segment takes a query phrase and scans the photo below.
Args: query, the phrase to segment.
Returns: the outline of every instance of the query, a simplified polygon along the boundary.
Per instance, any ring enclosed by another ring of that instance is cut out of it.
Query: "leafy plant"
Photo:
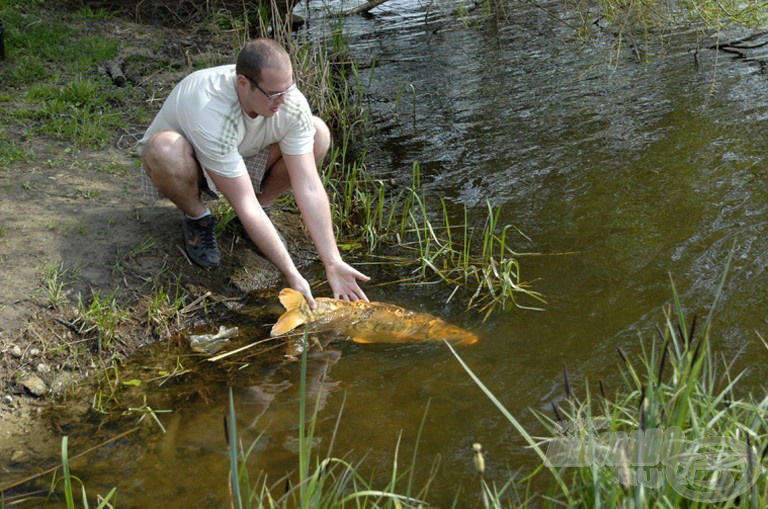
[[[118,304],[117,297],[119,289],[115,289],[109,296],[105,297],[98,291],[92,291],[91,302],[87,305],[83,302],[82,295],[78,295],[78,313],[83,321],[81,329],[84,334],[96,329],[98,336],[97,344],[99,353],[101,353],[102,349],[111,345],[117,327],[121,322],[129,317],[128,311]]]

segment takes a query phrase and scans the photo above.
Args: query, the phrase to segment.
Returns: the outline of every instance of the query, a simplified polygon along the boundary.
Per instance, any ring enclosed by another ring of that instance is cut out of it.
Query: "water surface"
[[[370,298],[430,312],[477,331],[482,340],[460,353],[514,416],[533,431],[541,431],[530,409],[547,413],[563,396],[563,365],[578,395],[601,380],[611,394],[621,385],[616,348],[637,352],[640,339],[650,342],[671,298],[671,277],[690,315],[707,315],[731,251],[734,259],[716,313],[713,334],[715,350],[748,371],[740,390],[762,396],[766,350],[758,335],[766,336],[766,265],[768,261],[767,182],[764,164],[768,147],[768,78],[764,71],[765,54],[737,60],[703,48],[694,59],[695,33],[674,34],[665,57],[643,63],[626,55],[611,58],[607,39],[585,47],[560,20],[559,2],[545,5],[554,16],[528,5],[509,4],[509,23],[453,22],[434,34],[428,29],[447,19],[445,7],[427,12],[429,5],[407,0],[389,0],[368,19],[355,16],[344,23],[350,51],[361,58],[378,57],[369,97],[379,132],[369,140],[367,167],[376,175],[408,180],[413,162],[420,162],[427,196],[445,196],[458,218],[465,205],[475,225],[486,219],[486,203],[502,207],[502,224],[513,224],[526,234],[515,241],[517,251],[547,254],[521,257],[523,277],[548,299],[544,312],[512,309],[485,322],[456,302],[444,303],[451,290],[438,286],[375,286],[365,288]],[[409,467],[421,421],[425,422],[418,448],[416,487],[423,485],[435,460],[439,462],[429,500],[444,507],[457,495],[462,506],[477,503],[478,481],[472,467],[471,444],[480,441],[486,450],[489,478],[504,483],[510,470],[528,474],[540,463],[505,419],[476,388],[447,349],[439,345],[360,345],[337,341],[310,360],[311,391],[321,401],[316,442],[322,452],[328,447],[341,411],[334,447],[386,480],[398,453],[400,470]],[[227,461],[222,421],[227,402],[227,384],[234,385],[240,425],[247,439],[263,434],[252,456],[254,472],[264,468],[274,480],[297,465],[298,365],[275,358],[233,370],[203,363],[198,384],[188,379],[164,385],[157,404],[174,408],[173,416],[161,416],[169,434],[147,433],[93,456],[90,475],[80,471],[89,486],[112,486],[122,475],[132,480],[119,488],[121,506],[209,507],[225,505]],[[247,309],[232,318],[246,337],[266,338],[264,323],[276,317],[268,313],[249,318]],[[366,266],[377,282],[385,282],[391,273]],[[253,309],[275,303],[254,299]],[[312,4],[317,15],[325,6]]]

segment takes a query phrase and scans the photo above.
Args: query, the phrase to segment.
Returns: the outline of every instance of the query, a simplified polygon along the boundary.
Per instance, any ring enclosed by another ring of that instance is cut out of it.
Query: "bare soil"
[[[214,322],[223,313],[242,304],[250,293],[276,294],[282,276],[241,237],[227,233],[218,238],[223,260],[217,270],[204,270],[190,263],[183,254],[181,214],[169,201],[147,204],[141,202],[140,165],[133,146],[146,126],[127,126],[109,146],[96,150],[77,148],[67,142],[28,136],[21,125],[6,128],[34,155],[0,170],[0,339],[0,479],[13,466],[60,439],[46,429],[50,424],[37,417],[50,402],[73,390],[109,365],[131,355],[144,346],[159,341],[185,341],[184,327]],[[210,54],[228,54],[231,37],[218,48],[208,34],[173,32],[159,27],[176,46],[178,72],[142,76],[125,86],[141,86],[142,80],[153,80],[169,89],[192,68],[187,55],[202,48]],[[277,210],[272,215],[300,269],[317,260],[297,214]],[[99,330],[80,312],[95,298],[106,299],[114,293],[120,308],[126,311],[109,342],[99,338]],[[155,288],[163,288],[174,296],[178,290],[187,296],[180,316],[169,312],[168,322],[151,320],[148,311],[155,306]],[[123,50],[142,49],[149,29],[114,20],[96,28],[121,36]],[[51,282],[63,289],[61,297],[52,298]],[[159,109],[161,98],[145,98]],[[60,268],[58,277],[50,277],[50,267]]]

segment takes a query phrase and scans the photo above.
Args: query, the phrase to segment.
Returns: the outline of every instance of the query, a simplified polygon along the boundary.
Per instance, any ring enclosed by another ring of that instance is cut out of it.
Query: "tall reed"
[[[61,454],[62,461],[61,465],[62,475],[58,481],[55,474],[52,480],[50,492],[48,497],[45,502],[45,506],[52,501],[56,487],[61,482],[63,482],[63,493],[66,509],[72,509],[78,507],[76,504],[76,490],[73,481],[79,482],[80,486],[79,494],[82,507],[86,509],[90,507],[88,500],[88,496],[85,485],[81,480],[72,474],[70,466],[70,459],[68,447],[68,436],[62,437]],[[117,488],[112,488],[105,497],[98,495],[96,499],[97,504],[96,509],[112,508],[116,497]]]
[[[641,342],[639,361],[634,361],[619,347],[624,385],[610,398],[601,382],[599,396],[594,395],[587,385],[583,398],[577,397],[566,376],[566,400],[553,407],[554,417],[535,412],[548,434],[539,438],[523,427],[488,390],[450,346],[459,361],[475,382],[504,414],[542,461],[542,465],[529,479],[521,491],[536,493],[535,501],[515,499],[518,504],[551,507],[710,507],[713,502],[722,507],[766,507],[768,503],[768,478],[764,464],[768,441],[768,396],[738,395],[737,385],[744,373],[732,373],[733,362],[719,362],[712,351],[712,311],[700,327],[694,319],[688,327],[676,288],[672,282],[673,303],[664,311],[664,329],[658,331],[659,338]],[[552,480],[548,489],[542,488],[541,473],[547,471]],[[498,504],[502,498],[499,493],[487,493]]]
[[[297,460],[297,477],[289,474],[273,482],[263,472],[253,481],[249,480],[249,458],[260,437],[256,438],[247,449],[238,439],[232,389],[229,394],[229,412],[226,426],[229,450],[231,499],[235,508],[331,508],[351,506],[373,508],[412,508],[423,507],[425,502],[411,495],[413,478],[409,475],[407,485],[403,487],[405,495],[399,494],[398,484],[405,475],[398,471],[397,455],[393,464],[390,480],[381,489],[361,476],[362,462],[354,463],[347,459],[335,456],[333,449],[338,421],[326,453],[319,452],[315,446],[315,428],[319,403],[307,401],[307,338],[305,333],[301,361],[299,408],[298,414],[299,452]],[[416,447],[410,469],[416,466]],[[420,437],[424,424],[423,420],[419,432]]]
[[[390,264],[413,268],[409,281],[415,282],[441,282],[452,288],[451,298],[460,291],[464,291],[468,309],[474,309],[483,314],[486,319],[495,311],[511,305],[533,309],[539,309],[517,302],[520,295],[541,303],[545,302],[543,296],[532,289],[530,283],[522,279],[519,259],[522,255],[512,248],[512,232],[524,237],[513,225],[500,225],[501,207],[494,208],[486,203],[487,218],[481,228],[472,228],[469,223],[467,207],[463,207],[463,221],[458,224],[452,222],[448,203],[441,197],[429,197],[421,185],[421,169],[418,163],[413,164],[409,186],[388,185],[382,180],[369,177],[362,159],[345,165],[344,150],[332,154],[333,158],[324,175],[324,183],[329,191],[338,236],[344,239],[344,246],[365,248],[370,255],[387,248],[397,247],[384,257]],[[437,211],[430,208],[433,203],[441,204]]]

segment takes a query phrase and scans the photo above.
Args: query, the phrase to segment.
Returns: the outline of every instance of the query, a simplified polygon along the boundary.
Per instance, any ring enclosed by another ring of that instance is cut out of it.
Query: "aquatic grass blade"
[[[68,448],[68,436],[64,436],[62,439],[61,451],[63,476],[65,487],[64,486],[66,504],[68,509],[74,509],[74,499],[72,489],[72,481],[69,463]]]
[[[413,483],[413,478],[416,468],[416,464],[418,449],[421,439],[430,405],[430,400],[428,400],[425,407],[420,425],[416,436],[410,469],[408,483],[406,489],[406,496],[408,500],[410,500]]]
[[[230,475],[230,494],[236,509],[243,509],[243,504],[239,479],[238,458],[238,451],[237,442],[238,444],[236,418],[234,407],[234,398],[231,386],[228,391],[229,403],[227,426],[227,432],[229,451]]]
[[[495,396],[482,382],[469,367],[450,344],[449,342],[445,341],[444,342],[451,352],[473,381],[501,412],[536,453],[554,478],[570,504],[574,503],[570,490],[556,469],[548,464],[548,459],[537,443],[507,409],[501,403]]]

